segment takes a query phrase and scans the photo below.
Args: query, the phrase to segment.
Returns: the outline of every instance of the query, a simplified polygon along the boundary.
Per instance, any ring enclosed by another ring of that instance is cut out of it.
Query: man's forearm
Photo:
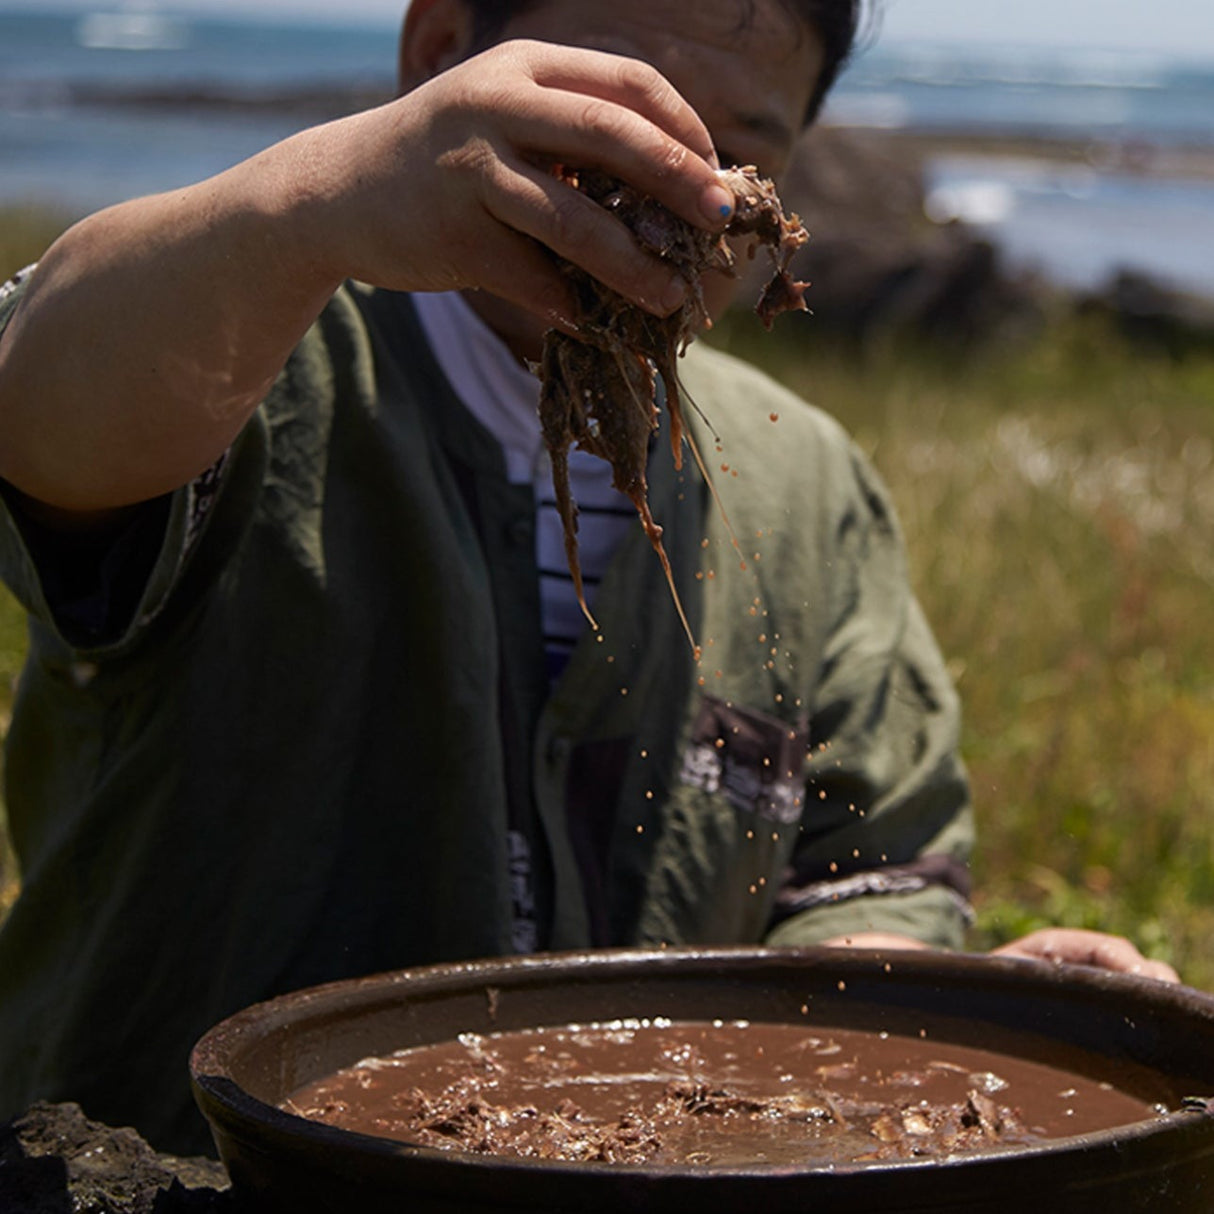
[[[229,445],[269,387],[291,350],[338,284],[308,245],[308,201],[294,185],[292,160],[305,152],[290,141],[237,168],[188,190],[137,200],[94,215],[69,230],[43,257],[0,344],[0,474],[30,497],[58,509],[85,512],[106,510],[170,491],[208,466]]]

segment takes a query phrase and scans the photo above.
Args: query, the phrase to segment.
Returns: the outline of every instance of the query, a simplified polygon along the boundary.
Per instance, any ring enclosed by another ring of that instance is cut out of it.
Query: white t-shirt
[[[481,320],[458,292],[417,294],[413,298],[424,333],[445,376],[470,413],[502,444],[509,481],[532,484],[537,510],[536,545],[546,650],[551,668],[561,668],[587,624],[578,603],[565,556],[563,527],[555,504],[548,453],[544,445],[538,413],[540,381]],[[571,489],[579,510],[579,555],[587,602],[593,607],[596,589],[625,533],[638,522],[633,503],[612,486],[612,470],[608,462],[574,448],[569,459]]]

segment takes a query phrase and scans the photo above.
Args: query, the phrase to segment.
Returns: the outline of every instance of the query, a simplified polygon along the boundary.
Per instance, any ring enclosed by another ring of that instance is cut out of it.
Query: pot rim
[[[758,1177],[900,1173],[978,1168],[998,1160],[1054,1160],[1118,1145],[1123,1147],[1214,1123],[1214,1101],[1193,1093],[1193,1104],[1142,1121],[1084,1134],[1051,1138],[1040,1143],[916,1159],[794,1166],[758,1162],[744,1165],[643,1164],[528,1159],[414,1145],[336,1127],[289,1112],[253,1096],[234,1079],[227,1060],[249,1044],[340,1005],[348,1012],[357,1004],[392,1003],[404,987],[414,995],[526,985],[606,972],[623,977],[725,967],[730,975],[756,971],[775,964],[829,969],[840,978],[873,976],[873,966],[951,985],[979,970],[987,982],[1013,989],[1064,989],[1101,998],[1118,996],[1135,1004],[1214,1023],[1214,995],[1140,976],[1058,963],[975,954],[812,947],[716,947],[632,948],[543,953],[428,965],[324,983],[254,1004],[215,1024],[196,1044],[190,1055],[191,1078],[199,1104],[210,1121],[222,1118],[224,1133],[246,1139],[269,1135],[291,1150],[334,1148],[369,1156],[499,1175],[566,1177],[639,1173],[689,1183]]]

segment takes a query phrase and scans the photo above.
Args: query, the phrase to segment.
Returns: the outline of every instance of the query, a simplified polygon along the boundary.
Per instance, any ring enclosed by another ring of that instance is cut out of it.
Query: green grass
[[[37,208],[9,207],[0,209],[0,281],[6,280],[17,270],[37,259],[45,249],[67,226],[68,218]]]
[[[36,260],[67,225],[67,219],[41,210],[21,208],[0,209],[0,282],[6,281],[16,271]],[[0,585],[0,733],[7,730],[18,673],[23,662],[26,645],[26,633],[23,613],[6,589]],[[8,908],[17,894],[17,870],[4,828],[3,806],[0,804],[0,916]]]
[[[891,347],[864,357],[844,352],[808,318],[786,318],[773,338],[742,322],[725,324],[715,339],[754,358],[841,419],[870,453],[892,488],[907,533],[915,582],[966,703],[964,750],[973,780],[982,836],[975,864],[979,915],[973,943],[987,946],[1048,923],[1086,926],[1128,935],[1151,955],[1170,960],[1194,986],[1214,987],[1214,649],[1209,618],[1214,598],[1214,355],[1176,359],[1132,347],[1107,325],[1066,316],[1030,345],[961,355]],[[37,215],[0,215],[0,276],[35,258],[63,225]],[[6,720],[25,638],[19,612],[6,595],[0,601],[0,721]],[[9,893],[15,888],[12,858],[0,857]]]

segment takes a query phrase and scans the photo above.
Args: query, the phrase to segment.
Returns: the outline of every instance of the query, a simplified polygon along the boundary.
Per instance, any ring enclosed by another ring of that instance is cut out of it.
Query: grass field
[[[975,945],[989,945],[1041,925],[1057,923],[1120,932],[1178,967],[1191,983],[1214,990],[1214,650],[1209,619],[1214,596],[1214,356],[1175,359],[1131,347],[1105,324],[1066,317],[1030,346],[957,358],[893,348],[861,358],[838,353],[799,317],[774,341],[742,325],[726,327],[722,340],[765,363],[805,395],[835,413],[874,457],[900,506],[918,588],[967,705],[964,742],[981,823]],[[57,227],[39,216],[0,215],[0,277],[36,256]],[[7,597],[0,604],[0,713],[6,714],[23,644],[23,625]],[[11,896],[14,868],[4,867]]]

